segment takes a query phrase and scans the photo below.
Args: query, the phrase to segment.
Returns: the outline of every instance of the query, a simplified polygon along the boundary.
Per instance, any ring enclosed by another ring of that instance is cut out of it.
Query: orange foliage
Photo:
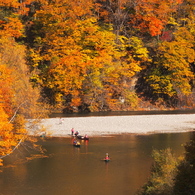
[[[13,125],[9,123],[8,116],[4,111],[2,103],[0,105],[0,135],[1,139],[0,140],[0,156],[2,156],[11,151],[11,146],[15,145],[14,144],[14,142],[12,138],[13,136],[13,131],[12,133],[13,127]]]
[[[22,15],[26,15],[28,12],[29,11],[29,7],[28,6],[34,1],[32,0],[20,0],[22,1],[14,0],[0,0],[0,6],[3,7],[8,7],[9,9],[13,8],[15,9],[13,9],[15,13]]]
[[[10,117],[12,113],[11,104],[11,100],[13,96],[13,92],[12,87],[13,78],[11,76],[11,70],[5,67],[7,66],[4,65],[0,65],[0,94],[1,106]]]
[[[18,38],[18,37],[22,36],[23,32],[22,34],[23,26],[21,22],[18,18],[10,18],[12,17],[8,18],[8,20],[9,22],[4,24],[3,27],[5,35],[9,37],[10,35],[10,37],[14,37]]]
[[[11,86],[12,80],[10,76],[11,74],[10,70],[5,67],[4,65],[0,65],[0,154],[1,156],[4,155],[11,150],[11,146],[13,145],[13,140],[11,139],[13,135],[12,131],[13,129],[13,125],[9,123],[9,118],[11,114],[11,103],[10,99],[12,98],[13,94],[13,92]],[[7,113],[9,113],[9,117],[8,115]]]
[[[18,8],[20,4],[18,1],[19,0],[0,0],[0,6],[12,7],[13,8]]]
[[[182,2],[182,0],[138,0],[136,7],[135,5],[136,14],[133,18],[131,22],[132,24],[133,22],[134,26],[144,32],[149,31],[152,36],[155,36],[160,35],[162,30],[167,23],[171,14],[172,14],[176,11],[178,7]]]
[[[1,18],[0,27],[2,29],[0,33],[0,36],[14,37],[17,38],[23,35],[24,27],[21,20],[20,16],[24,15],[28,15],[29,9],[29,5],[34,1],[32,0],[26,0],[22,1],[14,0],[0,0],[0,4],[2,15],[3,17]],[[9,14],[9,16],[4,9],[8,9],[11,10]]]

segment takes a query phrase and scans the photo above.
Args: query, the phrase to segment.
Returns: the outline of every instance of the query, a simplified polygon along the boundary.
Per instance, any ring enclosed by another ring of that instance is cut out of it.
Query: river
[[[1,174],[0,172],[0,195],[85,195],[134,195],[139,188],[146,182],[149,175],[152,162],[151,154],[153,149],[163,149],[170,147],[176,155],[181,155],[184,151],[183,144],[190,140],[192,133],[188,132],[189,133],[171,133],[163,134],[141,135],[123,135],[109,136],[93,137],[87,142],[81,142],[81,148],[76,148],[72,146],[72,138],[47,138],[39,141],[47,151],[46,153],[49,157],[35,159],[25,162],[16,164],[14,167],[5,168]],[[12,164],[18,155],[24,155],[18,151],[12,156],[7,157],[6,163]],[[108,151],[111,158],[111,160],[108,164],[101,160]]]
[[[84,117],[101,116],[122,116],[139,115],[153,115],[160,114],[164,115],[177,114],[193,114],[195,113],[195,109],[182,109],[178,110],[180,109],[176,110],[157,110],[139,111],[115,111],[99,112],[95,112],[77,113],[53,113],[49,116],[52,118],[59,117]]]

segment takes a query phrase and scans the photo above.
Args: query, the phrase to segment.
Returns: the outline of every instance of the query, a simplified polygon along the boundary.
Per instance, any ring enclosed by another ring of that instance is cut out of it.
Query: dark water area
[[[52,118],[59,117],[84,117],[101,116],[121,116],[138,115],[148,115],[165,114],[193,114],[195,113],[195,109],[185,109],[181,110],[162,110],[138,111],[116,111],[98,112],[80,113],[69,113],[71,114],[65,113],[53,113],[49,116]]]
[[[134,195],[139,188],[146,182],[149,175],[152,162],[151,154],[153,149],[164,149],[170,147],[177,156],[183,154],[184,150],[183,144],[190,140],[192,133],[172,133],[172,134],[134,135],[121,135],[102,137],[92,137],[88,142],[83,141],[80,148],[73,147],[72,142],[72,138],[48,138],[39,141],[47,151],[48,158],[38,158],[24,163],[18,164],[14,167],[5,168],[3,172],[0,175],[0,195],[85,195]],[[102,160],[107,152],[108,152],[111,158],[110,162],[106,163]],[[15,157],[11,156],[5,160],[10,163],[13,162]]]

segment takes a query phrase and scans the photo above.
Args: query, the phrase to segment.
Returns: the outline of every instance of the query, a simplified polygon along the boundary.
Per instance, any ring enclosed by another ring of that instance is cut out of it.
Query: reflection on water
[[[91,195],[133,195],[139,187],[143,185],[149,175],[152,161],[151,156],[152,149],[163,149],[169,147],[178,155],[182,154],[184,150],[182,144],[187,142],[190,139],[191,133],[180,133],[176,134],[159,134],[143,136],[129,135],[121,135],[110,137],[91,138],[88,142],[81,142],[81,148],[76,148],[72,146],[72,138],[57,138],[47,139],[40,143],[46,148],[50,158],[41,158],[30,161],[12,168],[6,168],[3,173],[0,173],[0,194],[7,195],[84,195],[82,194]],[[105,155],[107,151],[111,158],[111,160],[108,164],[101,160]]]
[[[140,111],[116,111],[98,112],[80,113],[69,113],[71,114],[65,113],[67,114],[59,113],[52,113],[50,117],[52,118],[59,117],[83,117],[100,116],[118,116],[135,115],[148,115],[165,114],[194,114],[195,112],[195,110],[193,109],[186,109],[184,110],[158,110]]]

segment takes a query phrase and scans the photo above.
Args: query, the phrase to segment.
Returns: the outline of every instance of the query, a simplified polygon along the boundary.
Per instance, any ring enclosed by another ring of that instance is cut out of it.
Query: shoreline
[[[106,116],[80,117],[76,117],[52,118],[42,119],[41,122],[32,129],[28,129],[28,134],[31,135],[39,136],[46,132],[46,136],[51,137],[70,137],[71,133],[71,129],[74,128],[75,131],[79,131],[80,136],[86,134],[90,137],[104,136],[115,135],[120,135],[129,134],[142,135],[162,133],[175,133],[188,132],[195,131],[195,114],[170,114],[166,115],[162,114],[156,115],[141,115],[119,116]]]

